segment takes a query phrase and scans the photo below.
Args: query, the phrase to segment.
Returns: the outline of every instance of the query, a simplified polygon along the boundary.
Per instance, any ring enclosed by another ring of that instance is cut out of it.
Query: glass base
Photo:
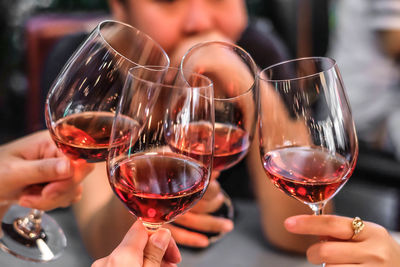
[[[38,238],[31,239],[23,236],[16,231],[14,227],[14,223],[16,219],[25,217],[30,211],[30,209],[15,205],[10,208],[3,218],[0,235],[0,248],[6,252],[18,258],[25,260],[37,262],[47,262],[55,259],[59,257],[67,244],[66,238],[60,226],[49,216],[45,214],[42,215],[42,220],[41,224],[42,230]]]
[[[154,232],[158,230],[163,224],[161,223],[151,223],[142,221],[142,223],[149,232]]]

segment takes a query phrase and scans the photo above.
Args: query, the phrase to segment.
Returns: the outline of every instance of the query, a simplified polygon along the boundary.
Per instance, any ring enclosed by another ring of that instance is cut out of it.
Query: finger
[[[211,178],[211,180],[214,180],[218,178],[220,174],[220,172],[218,171],[212,171]]]
[[[219,233],[226,233],[232,231],[234,227],[234,225],[232,221],[228,219],[207,214],[200,214],[189,212],[177,218],[174,223],[196,230],[204,232]]]
[[[173,238],[178,244],[187,246],[192,247],[204,248],[209,246],[209,242],[208,237],[202,234],[194,232],[189,231],[185,229],[171,225],[172,224],[166,224],[168,225],[164,225],[164,227],[170,229]]]
[[[54,199],[58,198],[60,195],[64,195],[68,194],[73,196],[73,190],[78,187],[84,178],[92,171],[94,167],[88,164],[80,162],[72,162],[74,176],[72,178],[57,182],[50,183],[43,188],[42,194],[45,198]]]
[[[344,240],[348,240],[352,238],[353,234],[352,221],[353,219],[350,218],[332,215],[323,215],[319,216],[311,215],[300,215],[296,216],[290,217],[286,219],[284,224],[286,229],[290,232],[300,234],[323,236],[327,236],[338,239]],[[352,241],[361,241],[368,237],[369,223],[367,221],[364,228]]]
[[[217,210],[221,207],[225,200],[225,195],[221,193],[219,193],[214,199],[208,200],[202,199],[193,206],[190,211],[194,213],[211,213]]]
[[[88,174],[94,170],[94,164],[89,164],[84,160],[74,160],[76,161],[71,161],[73,169],[73,171],[74,181],[77,183],[81,182]]]
[[[76,202],[81,198],[82,192],[82,186],[80,185],[81,181],[85,178],[88,173],[93,170],[93,166],[90,165],[83,161],[75,161],[71,164],[70,168],[73,174],[69,179],[65,179],[60,181],[52,182],[48,184],[39,191],[40,193],[26,190],[19,200],[19,205],[26,207],[35,208],[45,210],[49,210],[60,207],[66,207]]]
[[[48,140],[50,141],[42,145],[43,146],[40,159],[41,158],[64,158],[66,157],[64,153],[59,149],[58,148],[52,140]]]
[[[181,262],[182,259],[181,256],[179,249],[174,239],[172,238],[170,238],[170,242],[169,243],[163,259],[163,262],[173,263],[177,263]]]
[[[314,264],[320,264],[324,263],[331,264],[361,264],[368,257],[367,253],[368,249],[364,248],[360,243],[348,242],[320,242],[311,246],[307,251],[307,257],[310,262]]]
[[[72,193],[71,192],[81,184],[77,184],[73,179],[68,179],[58,182],[53,182],[47,185],[43,188],[42,193],[43,197],[50,199],[54,199],[58,198],[63,195],[67,195]]]
[[[24,180],[20,182],[27,185],[32,184],[43,183],[52,181],[65,179],[72,175],[72,169],[69,160],[65,158],[48,158],[50,159],[30,160],[18,161],[18,167],[13,170],[13,173],[15,173],[15,177],[20,177]]]
[[[143,259],[143,267],[158,267],[160,266],[165,253],[170,241],[171,237],[171,232],[167,229],[161,228],[158,230],[149,237],[149,240],[144,250]]]
[[[127,247],[135,248],[135,251],[142,251],[145,247],[148,240],[148,233],[147,231],[140,220],[136,220],[135,222],[128,231],[124,238],[120,244],[116,249],[120,248]]]
[[[209,200],[215,198],[221,191],[220,185],[218,181],[211,181],[208,186],[206,191],[203,196],[202,199]]]
[[[19,205],[24,207],[40,209],[45,211],[50,210],[61,207],[67,207],[76,202],[80,200],[82,193],[83,189],[84,188],[80,185],[73,188],[70,188],[68,192],[61,192],[56,195],[50,195],[53,197],[49,198],[42,194],[38,195],[24,194],[19,199]]]

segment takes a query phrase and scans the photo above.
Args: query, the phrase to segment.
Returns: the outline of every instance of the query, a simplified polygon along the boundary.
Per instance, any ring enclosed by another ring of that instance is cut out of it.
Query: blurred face
[[[112,11],[115,19],[128,23],[151,36],[157,42],[170,54],[178,44],[189,37],[209,32],[216,31],[233,41],[237,41],[245,27],[247,23],[247,15],[244,0],[127,0],[123,1],[117,0],[111,0],[110,5]]]

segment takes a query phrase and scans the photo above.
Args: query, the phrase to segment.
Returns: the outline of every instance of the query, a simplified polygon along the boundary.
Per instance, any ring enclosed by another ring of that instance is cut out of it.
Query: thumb
[[[144,256],[143,267],[157,267],[161,265],[162,260],[171,238],[171,233],[168,229],[162,228],[161,228],[151,235],[147,244],[144,251]]]
[[[18,166],[18,171],[16,171],[20,174],[16,177],[22,177],[24,184],[34,184],[53,181],[54,180],[59,180],[64,179],[72,175],[72,172],[69,160],[65,158],[46,158],[48,159],[30,160],[25,160],[21,162]]]

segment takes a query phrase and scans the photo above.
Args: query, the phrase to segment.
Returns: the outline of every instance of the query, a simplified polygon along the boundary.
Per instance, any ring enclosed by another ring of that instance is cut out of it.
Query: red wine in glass
[[[113,167],[109,170],[110,176],[110,183],[114,191],[128,209],[147,225],[159,225],[171,221],[177,216],[185,212],[201,198],[208,183],[208,170],[199,162],[185,156],[174,153],[147,152],[129,158],[125,158],[115,163]]]
[[[82,159],[92,163],[106,160],[114,114],[110,112],[86,112],[78,113],[62,118],[55,123],[54,131],[51,132],[58,147],[69,157],[75,160]],[[136,133],[139,125],[135,120],[125,116],[119,118],[120,138],[114,139],[113,146],[121,146],[131,139],[129,138]]]
[[[274,185],[282,191],[291,196],[307,204],[314,203],[324,202],[333,197],[346,182],[350,176],[353,170],[348,161],[342,156],[336,153],[332,154],[325,150],[309,147],[285,147],[268,152],[262,158],[264,168]]]
[[[211,174],[213,147],[214,120],[213,91],[212,82],[206,77],[193,73],[188,75],[193,78],[188,81],[183,79],[181,69],[171,67],[167,68],[151,67],[137,67],[130,70],[127,77],[125,94],[121,97],[121,101],[114,120],[110,142],[114,144],[114,140],[121,137],[118,118],[128,116],[138,121],[141,127],[136,139],[132,139],[127,148],[123,150],[111,146],[107,158],[107,171],[110,185],[117,196],[133,214],[140,219],[148,231],[154,231],[167,222],[173,221],[177,216],[185,212],[202,197],[207,187]],[[180,140],[191,134],[189,130],[191,124],[202,124],[205,130],[202,135],[197,135],[193,142],[202,146],[196,158],[188,156],[191,150],[179,151],[172,151],[170,143],[174,140]],[[147,92],[155,89],[162,89],[160,93],[149,97]],[[131,96],[129,92],[136,92],[141,101],[139,106],[136,95]]]
[[[219,171],[227,169],[233,166],[245,156],[249,148],[250,141],[249,140],[249,136],[245,130],[231,124],[221,123],[215,123],[213,169]],[[200,123],[191,123],[188,130],[189,134],[183,136],[176,142],[170,142],[171,149],[175,151],[179,151],[183,152],[187,155],[196,159],[200,156],[204,156],[204,145],[197,142],[199,136],[209,133],[209,125]],[[185,152],[185,150],[191,153]]]
[[[238,127],[231,124],[219,123],[215,123],[214,159],[213,166],[213,170],[220,171],[230,168],[236,164],[246,155],[250,145],[250,139],[248,133],[243,129]]]

